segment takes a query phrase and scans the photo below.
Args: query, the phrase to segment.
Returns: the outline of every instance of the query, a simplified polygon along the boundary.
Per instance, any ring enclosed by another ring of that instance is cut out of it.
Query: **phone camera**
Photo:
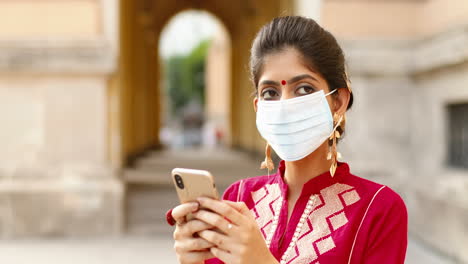
[[[176,174],[174,177],[176,182],[176,184],[180,189],[184,189],[184,184],[181,176]]]

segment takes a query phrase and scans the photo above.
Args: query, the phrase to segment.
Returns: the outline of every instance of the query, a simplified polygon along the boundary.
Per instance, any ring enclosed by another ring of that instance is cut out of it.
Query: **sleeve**
[[[211,259],[205,260],[204,264],[224,264],[224,262],[223,262],[217,258],[215,258]]]
[[[237,201],[238,195],[240,190],[239,189],[240,183],[241,185],[242,180],[240,180],[230,185],[225,191],[222,197],[222,200]]]
[[[222,197],[222,200],[237,201],[237,199],[239,191],[239,186],[242,181],[243,180],[239,181],[238,181],[230,185],[225,191]],[[220,260],[216,258],[211,259],[205,260],[204,264],[222,264],[224,263]]]
[[[369,224],[368,241],[364,255],[364,263],[395,264],[404,264],[406,254],[408,235],[407,229],[408,223],[408,216],[406,207],[401,197],[395,192],[386,186],[376,198],[376,203],[372,207],[374,212],[370,212],[373,216]]]

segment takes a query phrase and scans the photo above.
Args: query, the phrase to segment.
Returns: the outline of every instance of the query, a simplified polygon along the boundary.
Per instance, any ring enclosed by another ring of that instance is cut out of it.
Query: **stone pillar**
[[[229,145],[231,141],[229,122],[229,104],[230,100],[229,95],[231,79],[230,75],[231,57],[231,39],[226,29],[219,23],[217,32],[211,41],[207,54],[205,65],[206,65],[205,79],[206,86],[205,91],[206,99],[205,104],[206,122],[206,131],[210,136],[205,141],[206,146],[213,146],[216,142],[209,138],[216,138],[215,132],[216,130],[222,133],[222,143]]]
[[[6,25],[12,18],[19,23],[13,32],[2,30],[0,45],[0,119],[2,126],[0,133],[0,228],[0,237],[83,235],[101,235],[118,234],[121,229],[121,207],[123,188],[109,162],[108,149],[108,83],[116,65],[116,43],[99,29],[103,25],[108,25],[106,32],[117,25],[117,21],[110,19],[100,20],[101,16],[109,19],[113,14],[100,16],[101,12],[112,12],[116,10],[116,1],[84,1],[62,2],[45,0],[26,3],[10,1],[0,3],[0,25]],[[51,19],[44,20],[44,15]]]

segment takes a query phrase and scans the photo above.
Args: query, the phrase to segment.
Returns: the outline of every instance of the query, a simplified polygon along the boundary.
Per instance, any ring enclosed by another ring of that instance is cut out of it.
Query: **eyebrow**
[[[292,78],[287,81],[288,84],[294,83],[304,79],[310,79],[314,80],[318,82],[318,80],[312,76],[308,74],[301,74],[303,75],[299,75]]]
[[[310,79],[314,80],[318,82],[318,80],[312,76],[308,74],[302,74],[292,78],[287,81],[288,84],[294,83],[304,79]],[[270,80],[264,80],[260,82],[260,85],[271,85],[280,86],[280,83],[276,81]]]
[[[275,81],[269,80],[264,80],[260,82],[260,85],[269,85],[280,86],[280,83]]]

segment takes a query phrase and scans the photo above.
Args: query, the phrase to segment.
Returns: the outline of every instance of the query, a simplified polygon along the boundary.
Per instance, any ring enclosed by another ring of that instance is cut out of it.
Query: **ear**
[[[339,115],[343,115],[346,111],[349,103],[350,97],[350,93],[348,89],[341,88],[336,91],[337,95],[334,99],[334,104],[333,102],[334,108],[334,112],[338,114]]]
[[[258,106],[257,108],[258,99],[256,96],[253,100],[253,104],[255,112],[257,112]]]

